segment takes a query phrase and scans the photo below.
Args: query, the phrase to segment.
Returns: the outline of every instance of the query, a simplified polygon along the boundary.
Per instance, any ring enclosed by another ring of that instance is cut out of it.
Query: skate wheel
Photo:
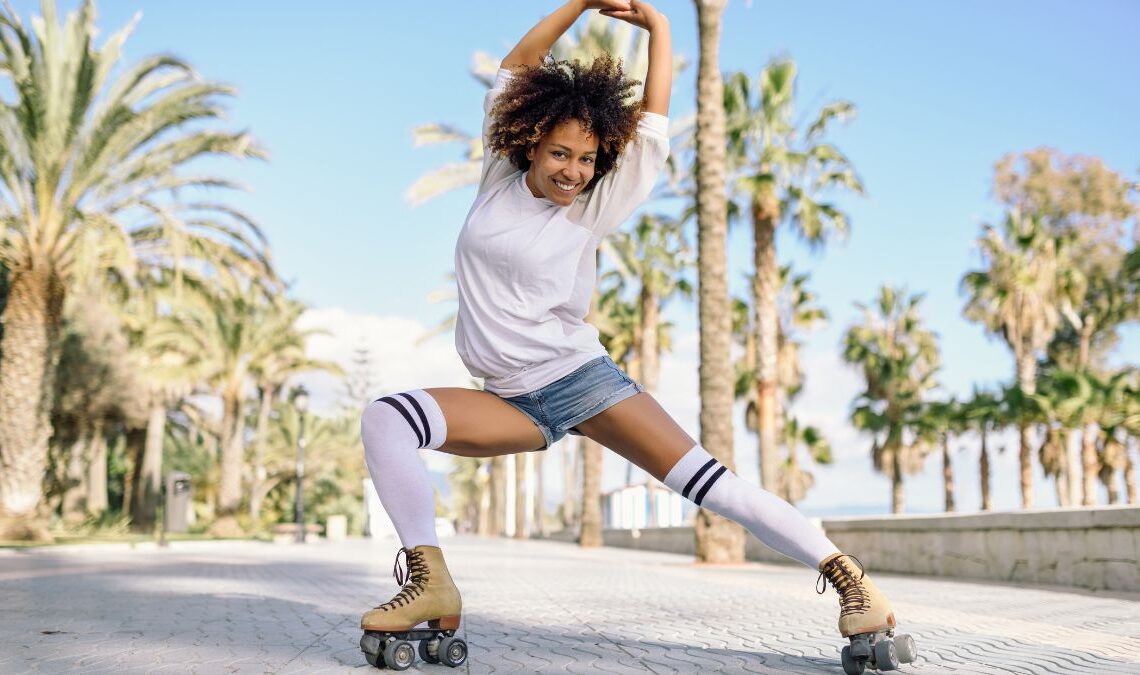
[[[410,667],[415,659],[415,651],[409,642],[402,640],[392,640],[385,648],[383,652],[384,662],[387,667],[394,670],[404,670]]]
[[[917,649],[915,641],[909,634],[903,634],[895,637],[894,640],[897,656],[900,663],[911,663],[917,658]]]
[[[439,652],[440,639],[434,638],[429,640],[421,640],[419,643],[419,654],[422,660],[431,664],[437,664],[441,662],[438,656]]]
[[[446,637],[439,641],[438,652],[439,662],[450,667],[456,667],[462,665],[466,660],[468,652],[467,645],[462,639],[454,637]]]
[[[899,661],[893,640],[887,639],[876,643],[874,646],[874,657],[876,669],[883,671],[896,670],[899,666]]]
[[[841,653],[841,660],[843,669],[846,675],[863,675],[865,667],[864,662],[854,657],[850,646],[843,646]]]

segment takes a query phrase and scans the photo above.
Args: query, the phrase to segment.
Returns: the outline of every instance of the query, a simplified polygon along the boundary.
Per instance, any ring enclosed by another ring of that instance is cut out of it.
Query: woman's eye
[[[562,159],[566,156],[564,152],[560,151],[555,151],[551,154],[556,158],[558,159]]]
[[[590,157],[586,157],[582,158],[582,161],[587,164],[593,164],[594,162],[594,158]]]

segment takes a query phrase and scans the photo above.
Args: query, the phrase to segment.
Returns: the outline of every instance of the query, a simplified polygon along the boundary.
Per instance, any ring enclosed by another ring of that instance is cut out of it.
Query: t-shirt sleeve
[[[619,158],[616,167],[604,176],[585,197],[585,205],[578,223],[593,230],[599,238],[614,232],[641,204],[650,194],[669,155],[668,118],[660,114],[643,112],[634,137]]]
[[[507,157],[495,154],[488,148],[488,137],[492,123],[491,111],[498,97],[506,87],[513,76],[512,72],[508,69],[499,69],[492,87],[487,93],[484,100],[484,119],[482,129],[482,139],[484,152],[478,189],[478,193],[482,193],[489,187],[514,174],[517,170]]]

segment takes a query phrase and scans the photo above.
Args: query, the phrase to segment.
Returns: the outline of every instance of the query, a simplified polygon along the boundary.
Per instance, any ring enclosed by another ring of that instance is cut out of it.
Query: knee
[[[367,405],[361,414],[361,433],[367,450],[374,445],[410,445],[415,448],[436,448],[442,444],[446,427],[437,404],[427,393],[421,390],[386,395]]]

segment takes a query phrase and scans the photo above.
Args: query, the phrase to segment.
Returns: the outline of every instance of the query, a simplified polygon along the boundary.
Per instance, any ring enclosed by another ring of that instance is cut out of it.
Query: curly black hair
[[[601,177],[613,169],[620,154],[635,133],[642,106],[640,101],[631,101],[637,81],[625,78],[621,61],[602,54],[588,68],[580,62],[548,59],[540,66],[527,67],[517,73],[498,97],[490,113],[493,121],[489,131],[488,150],[507,158],[520,170],[527,171],[531,163],[526,155],[529,148],[537,144],[543,136],[565,121],[572,119],[580,121],[587,131],[599,139],[599,148],[595,163],[595,174],[585,189],[591,189]]]

